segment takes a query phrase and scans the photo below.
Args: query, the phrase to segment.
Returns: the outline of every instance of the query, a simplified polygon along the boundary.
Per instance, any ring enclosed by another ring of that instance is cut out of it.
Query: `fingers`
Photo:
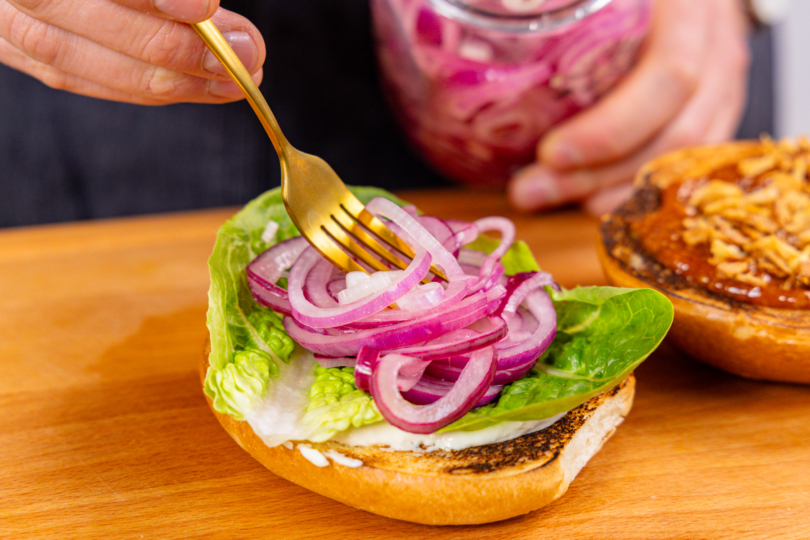
[[[190,26],[138,12],[128,7],[106,0],[96,0],[74,8],[79,14],[73,17],[65,11],[75,0],[60,0],[49,3],[20,0],[25,6],[0,0],[0,38],[33,61],[24,63],[5,47],[0,60],[37,78],[50,86],[97,97],[101,94],[116,96],[105,98],[143,103],[204,102],[219,103],[242,99],[241,93]],[[261,67],[265,54],[263,41],[257,30],[245,19],[238,15],[220,10],[213,19],[257,81],[261,80]],[[17,7],[25,7],[44,20],[22,11]]]
[[[231,81],[218,81],[186,76],[176,72],[137,61],[91,43],[83,44],[82,49],[94,56],[93,66],[80,61],[72,62],[70,52],[58,63],[67,69],[60,69],[30,57],[0,38],[0,61],[11,67],[34,77],[50,87],[96,98],[150,105],[157,105],[183,101],[219,103],[242,99],[241,90]],[[257,83],[261,83],[262,69],[252,76]],[[98,77],[98,73],[106,73],[105,77]],[[72,51],[73,47],[67,46],[65,50]]]
[[[543,209],[581,200],[605,188],[609,188],[624,183],[629,184],[638,169],[656,156],[673,149],[705,143],[714,143],[729,139],[736,130],[745,101],[744,83],[745,72],[737,74],[738,80],[724,92],[718,93],[717,88],[726,73],[712,69],[712,74],[692,101],[684,109],[679,117],[648,145],[627,157],[612,164],[594,168],[560,172],[542,164],[534,164],[519,172],[509,186],[509,194],[512,204],[519,209],[528,211]]]
[[[717,94],[714,77],[708,79],[706,84],[684,110],[677,120],[646,146],[637,152],[613,164],[587,169],[560,172],[542,164],[534,164],[519,172],[509,186],[509,199],[516,208],[527,211],[539,210],[581,200],[603,189],[608,189],[623,183],[629,185],[637,170],[647,162],[659,155],[670,150],[702,143],[714,143],[729,139],[735,131],[744,105],[744,73],[738,76],[743,80],[734,85],[737,89]],[[594,208],[602,209],[604,205],[594,204]],[[718,71],[717,79],[723,75]]]
[[[521,171],[508,186],[511,203],[521,210],[536,210],[573,202],[584,201],[585,210],[600,213],[618,203],[620,197],[629,193],[629,185],[637,170],[648,161],[665,152],[687,146],[716,143],[730,138],[735,132],[744,107],[748,65],[748,56],[744,36],[744,27],[728,22],[729,13],[724,13],[728,24],[718,26],[713,32],[705,50],[706,61],[699,77],[700,83],[696,92],[669,123],[646,144],[609,164],[564,171],[557,170],[544,164],[535,164]]]
[[[648,142],[668,124],[695,92],[706,54],[707,40],[711,33],[711,19],[708,15],[712,2],[695,2],[687,0],[666,0],[655,3],[651,33],[637,66],[615,90],[591,108],[549,133],[538,149],[539,161],[558,169],[588,167],[609,162],[633,152]]]
[[[167,18],[187,23],[200,22],[212,17],[219,6],[219,0],[114,0],[119,4],[142,12]]]
[[[49,86],[56,88],[71,89],[76,93],[91,97],[119,101],[133,101],[134,96],[108,88],[100,84],[85,80],[79,78],[32,59],[8,43],[0,37],[0,60],[4,64],[19,71],[29,74]]]
[[[593,193],[583,192],[582,209],[596,217],[611,212],[632,195],[634,188],[633,179],[638,169],[656,156],[666,151],[684,146],[690,146],[697,143],[678,144],[678,141],[691,141],[686,129],[680,136],[669,133],[653,144],[648,151],[644,151],[629,161],[626,167],[619,167],[595,173],[589,182],[596,187]],[[732,94],[726,102],[729,106],[721,109],[710,121],[703,134],[701,144],[717,144],[732,138],[738,127],[740,115],[745,103],[744,91]],[[690,122],[687,117],[685,123]]]
[[[9,42],[36,59],[47,62],[47,56],[62,45],[52,36],[63,34],[41,29],[42,23],[61,29],[138,60],[175,71],[206,78],[224,78],[224,71],[215,74],[210,68],[219,63],[206,63],[203,59],[207,50],[204,43],[189,25],[142,13],[124,5],[108,0],[7,0],[9,7],[14,7],[24,15],[2,19],[4,28],[1,35]],[[223,33],[237,34],[237,52],[250,72],[256,72],[264,60],[264,43],[258,31],[247,19],[234,13],[221,10],[214,16],[214,21]],[[33,34],[28,34],[32,29],[39,30]]]
[[[198,22],[212,17],[219,7],[219,0],[110,0],[111,3],[116,3],[122,6],[148,14],[187,23]],[[37,12],[44,12],[51,9],[63,0],[18,0],[14,3],[22,10],[30,14]],[[88,4],[93,2],[83,2]]]

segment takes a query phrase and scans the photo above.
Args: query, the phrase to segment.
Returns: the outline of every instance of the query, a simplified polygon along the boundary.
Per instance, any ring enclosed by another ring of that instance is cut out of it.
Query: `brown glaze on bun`
[[[724,370],[749,378],[791,382],[810,383],[810,310],[790,307],[810,299],[810,290],[803,275],[780,274],[772,279],[765,270],[768,261],[758,263],[753,256],[741,250],[730,241],[693,243],[694,251],[679,258],[678,247],[687,248],[684,232],[663,231],[650,216],[663,213],[663,205],[673,205],[676,197],[683,204],[685,219],[696,219],[690,196],[714,178],[729,177],[730,172],[752,170],[751,175],[735,179],[745,196],[779,179],[801,176],[806,185],[806,172],[795,168],[807,166],[804,160],[795,166],[771,157],[781,152],[778,144],[767,139],[759,142],[748,141],[676,151],[652,161],[638,172],[634,196],[614,213],[603,218],[598,252],[608,281],[617,286],[653,288],[665,294],[675,306],[675,318],[667,339],[691,356]],[[741,230],[751,233],[752,237],[774,235],[774,242],[784,244],[780,237],[796,242],[790,235],[766,223],[764,234],[743,223],[733,235]],[[756,163],[776,162],[771,170],[754,170]],[[728,220],[708,216],[706,222],[728,226]],[[736,267],[744,269],[737,277],[725,271]],[[789,245],[786,250],[809,251],[801,243],[797,249]],[[695,254],[700,252],[711,264],[700,261]],[[706,269],[719,273],[710,279]],[[715,240],[722,233],[712,230]],[[704,274],[697,272],[695,266],[701,266]],[[801,260],[791,265],[799,269]]]
[[[347,458],[362,461],[361,467],[348,467],[330,459],[327,466],[319,467],[308,460],[296,446],[303,441],[292,441],[292,449],[285,446],[269,447],[254,433],[249,424],[212,410],[222,426],[241,447],[275,474],[310,490],[353,507],[395,519],[434,525],[479,524],[503,520],[530,512],[546,505],[561,497],[580,470],[613,434],[631,409],[635,390],[635,378],[631,375],[615,388],[590,400],[570,412],[549,428],[508,441],[456,451],[415,452],[390,450],[376,446],[363,447],[349,446],[332,441],[320,443],[303,442],[319,452],[336,451]],[[203,381],[208,367],[208,350],[200,361],[200,374]]]

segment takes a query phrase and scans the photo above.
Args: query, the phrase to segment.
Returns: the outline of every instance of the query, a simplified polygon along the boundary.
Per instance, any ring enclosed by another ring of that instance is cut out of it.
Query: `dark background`
[[[32,78],[0,65],[0,227],[243,204],[280,181],[277,155],[250,107],[244,102],[218,106],[187,104],[152,107],[106,102],[51,89]],[[290,142],[301,150],[323,157],[347,183],[397,189],[450,185],[420,161],[406,145],[387,108],[377,78],[367,1],[360,0],[222,0],[223,7],[245,15],[257,25],[266,40],[267,54],[262,90]],[[738,136],[746,139],[773,130],[772,45],[769,31],[760,29],[752,38],[753,61],[749,105]]]

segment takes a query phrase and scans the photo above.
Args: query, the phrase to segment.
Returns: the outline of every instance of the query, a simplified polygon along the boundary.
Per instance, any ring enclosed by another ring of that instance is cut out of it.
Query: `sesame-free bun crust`
[[[363,461],[363,466],[352,468],[331,461],[327,467],[317,467],[303,456],[300,451],[282,446],[267,447],[248,424],[212,410],[222,426],[243,449],[274,473],[305,488],[353,507],[388,517],[418,523],[437,525],[477,524],[498,521],[531,512],[561,497],[580,470],[613,434],[632,407],[636,379],[631,375],[612,390],[590,400],[547,429],[504,442],[452,452],[412,452],[383,450],[379,447],[354,447],[331,441],[307,444],[319,451],[334,450],[347,457]],[[200,370],[203,381],[208,367],[207,352],[202,357]]]
[[[666,154],[643,167],[636,176],[636,190],[632,198],[615,212],[603,218],[598,255],[608,281],[616,286],[653,288],[665,294],[673,304],[675,311],[674,322],[666,338],[690,356],[724,370],[747,378],[789,382],[810,383],[810,312],[805,310],[779,309],[752,305],[710,292],[702,287],[692,285],[661,265],[641,249],[637,240],[632,238],[628,229],[629,222],[636,216],[656,208],[658,190],[685,178],[699,178],[718,168],[735,164],[743,159],[764,153],[759,142],[743,141],[718,146],[687,149]]]

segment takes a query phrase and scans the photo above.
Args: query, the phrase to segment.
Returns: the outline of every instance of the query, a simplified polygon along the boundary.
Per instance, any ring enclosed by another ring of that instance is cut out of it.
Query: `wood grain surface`
[[[203,399],[196,367],[205,341],[208,276],[206,262],[217,229],[233,209],[0,230],[0,538],[329,538],[334,540],[376,538],[611,538],[634,539],[673,538],[810,538],[810,387],[748,381],[703,366],[665,344],[637,370],[638,389],[635,407],[619,431],[583,470],[562,499],[537,512],[505,522],[475,527],[434,528],[393,521],[340,505],[274,476],[244,453],[218,425]],[[543,267],[555,274],[563,285],[604,283],[594,250],[597,221],[572,210],[536,216],[512,215],[502,195],[448,190],[401,194],[429,212],[465,219],[494,215],[511,216]]]

